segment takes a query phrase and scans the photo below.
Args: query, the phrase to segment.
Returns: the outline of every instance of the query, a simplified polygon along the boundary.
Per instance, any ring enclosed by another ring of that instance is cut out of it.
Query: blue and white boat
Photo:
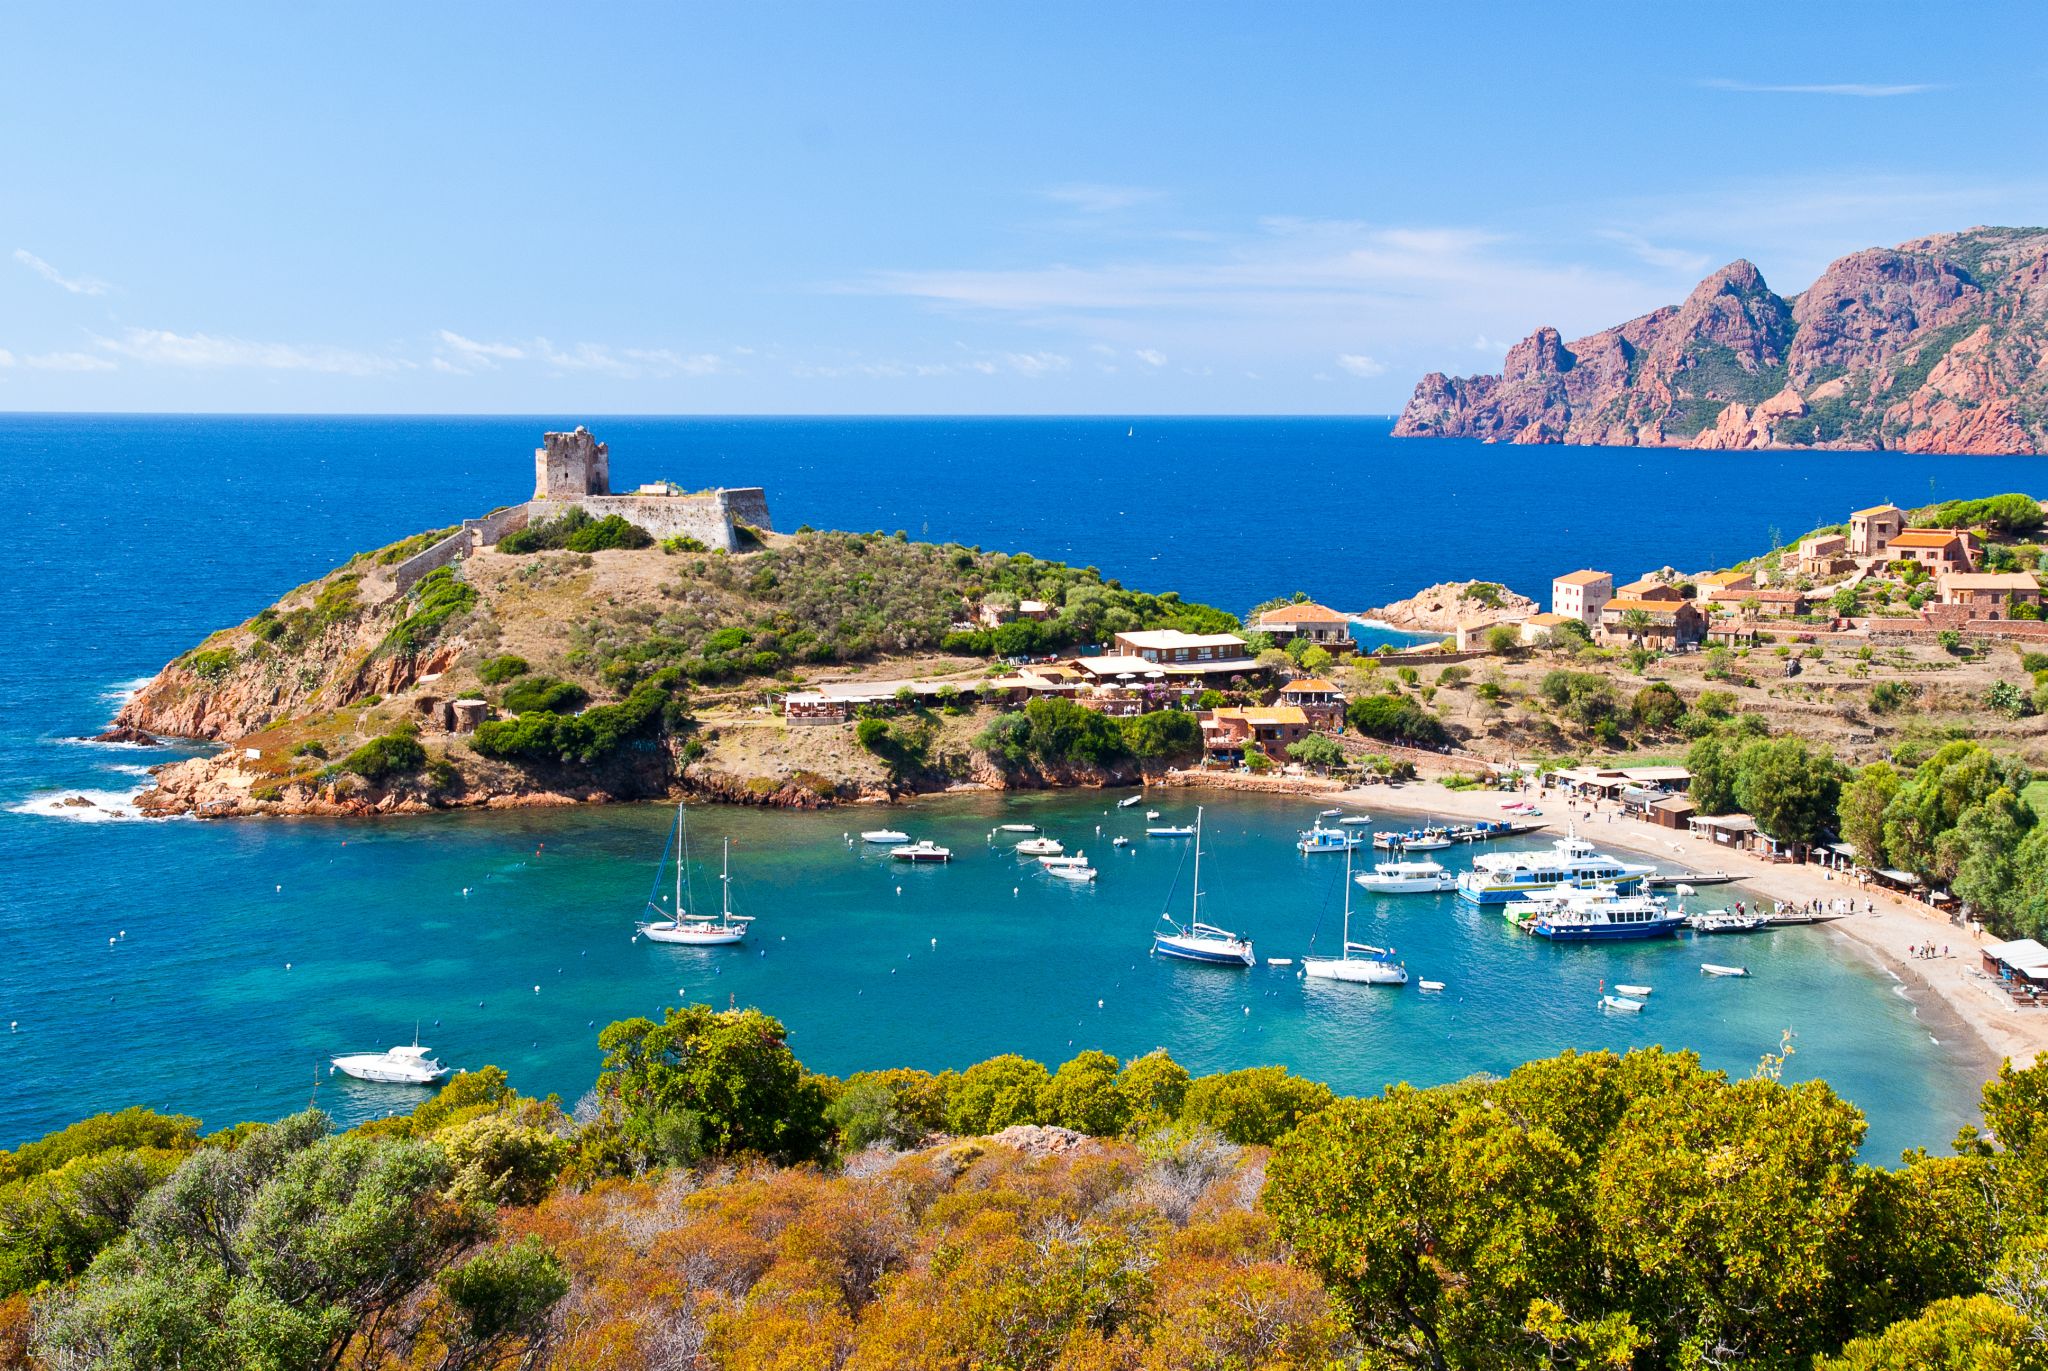
[[[1475,904],[1504,904],[1559,887],[1609,885],[1624,893],[1633,893],[1656,868],[1648,864],[1633,863],[1599,852],[1590,842],[1570,836],[1555,841],[1547,851],[1480,854],[1474,858],[1471,869],[1459,875],[1456,888],[1459,898]]]
[[[1363,832],[1324,827],[1320,824],[1300,834],[1297,844],[1298,849],[1303,853],[1346,852],[1352,849],[1367,846],[1370,837]]]
[[[1194,830],[1194,868],[1189,922],[1182,926],[1164,911],[1160,918],[1170,931],[1155,931],[1153,951],[1158,955],[1211,964],[1250,967],[1256,964],[1252,942],[1228,930],[1201,922],[1199,917],[1200,883],[1200,835],[1202,810],[1198,808]]]
[[[1524,925],[1530,933],[1554,941],[1603,941],[1647,939],[1674,935],[1687,922],[1683,911],[1671,909],[1664,898],[1642,894],[1624,894],[1605,886],[1589,890],[1563,889],[1523,901],[1520,909],[1528,911]]]

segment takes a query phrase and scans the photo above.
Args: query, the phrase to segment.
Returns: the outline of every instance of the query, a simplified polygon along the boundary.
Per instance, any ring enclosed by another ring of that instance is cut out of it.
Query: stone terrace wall
[[[493,545],[507,533],[523,527],[527,524],[527,506],[518,505],[498,509],[479,519],[464,520],[460,529],[394,567],[393,580],[397,594],[405,594],[422,578],[430,572],[458,561],[477,548]]]
[[[735,550],[736,542],[724,501],[715,493],[699,495],[667,496],[590,496],[577,500],[535,500],[527,506],[531,522],[538,523],[555,519],[579,507],[598,520],[615,514],[644,529],[657,540],[678,537],[693,537],[712,549]]]

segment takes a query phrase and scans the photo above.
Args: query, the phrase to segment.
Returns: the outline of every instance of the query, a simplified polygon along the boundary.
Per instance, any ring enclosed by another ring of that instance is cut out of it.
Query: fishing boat
[[[1744,967],[1710,963],[1701,963],[1701,970],[1704,974],[1717,977],[1746,977],[1750,975],[1749,971]]]
[[[1599,1005],[1611,1011],[1639,1013],[1645,1008],[1643,1001],[1616,994],[1605,994],[1600,997]]]
[[[1063,844],[1056,840],[1042,836],[1024,840],[1015,845],[1015,851],[1020,855],[1033,857],[1058,856],[1064,852]]]
[[[380,1083],[426,1085],[438,1083],[450,1074],[450,1069],[429,1055],[430,1049],[417,1043],[417,1029],[412,1045],[395,1046],[384,1052],[340,1055],[330,1058],[330,1074],[337,1071],[357,1079]]]
[[[1098,876],[1097,870],[1083,861],[1075,865],[1064,860],[1055,865],[1046,865],[1047,874],[1055,878],[1076,883],[1093,882]]]
[[[1688,917],[1687,924],[1691,931],[1700,935],[1712,935],[1754,932],[1764,927],[1767,920],[1761,915],[1740,914],[1724,909],[1699,912]]]
[[[1404,851],[1411,852],[1441,850],[1451,846],[1452,840],[1449,830],[1442,827],[1431,827],[1404,836],[1402,846]]]
[[[899,844],[909,841],[909,835],[901,831],[890,829],[877,829],[879,830],[864,831],[859,835],[863,841],[870,844],[885,845]]]
[[[945,863],[950,861],[952,854],[951,849],[940,845],[928,838],[915,843],[898,846],[892,849],[889,855],[895,860],[913,863]]]
[[[1193,836],[1197,833],[1195,826],[1152,826],[1145,830],[1148,837],[1163,838],[1176,838]]]
[[[1352,848],[1364,846],[1367,840],[1364,834],[1339,829],[1317,826],[1300,834],[1296,846],[1304,854],[1331,852],[1347,852]]]
[[[1523,902],[1517,909],[1525,914],[1524,926],[1529,932],[1552,941],[1608,941],[1652,938],[1671,935],[1686,923],[1684,913],[1668,909],[1664,898],[1640,894],[1625,894],[1604,885],[1591,890],[1560,889]]]
[[[1380,861],[1369,871],[1357,873],[1353,879],[1361,888],[1377,894],[1408,893],[1439,893],[1454,890],[1456,877],[1436,861]]]
[[[1472,869],[1460,874],[1455,887],[1460,898],[1476,904],[1503,904],[1561,886],[1607,884],[1629,894],[1655,869],[1647,864],[1629,862],[1599,852],[1590,842],[1569,836],[1555,841],[1547,851],[1484,854],[1474,857]]]
[[[1653,993],[1653,987],[1645,985],[1634,985],[1617,983],[1615,990],[1622,995],[1638,998],[1647,997]]]
[[[1155,954],[1204,963],[1250,967],[1256,964],[1252,942],[1220,927],[1202,922],[1199,917],[1200,885],[1200,828],[1202,811],[1198,806],[1196,822],[1191,831],[1195,839],[1193,877],[1189,923],[1178,924],[1168,912],[1162,912],[1160,919],[1170,931],[1155,931],[1153,949]]]
[[[683,893],[689,861],[684,806],[678,804],[676,825],[670,834],[646,904],[648,913],[665,916],[637,925],[637,934],[654,942],[692,946],[718,946],[742,943],[752,920],[750,916],[736,916],[730,911],[729,838],[725,843],[721,876],[721,914],[717,917],[690,914]],[[657,897],[664,870],[668,869],[670,852],[674,853],[674,912],[663,909]]]
[[[1347,851],[1341,952],[1338,958],[1303,957],[1303,974],[1310,978],[1360,984],[1396,986],[1406,985],[1409,977],[1405,967],[1391,960],[1393,949],[1352,942],[1349,935],[1349,922],[1351,914],[1351,858]]]

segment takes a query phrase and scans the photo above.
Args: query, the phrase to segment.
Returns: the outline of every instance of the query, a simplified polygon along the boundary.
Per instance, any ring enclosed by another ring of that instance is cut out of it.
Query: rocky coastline
[[[1539,608],[1534,600],[1493,583],[1467,580],[1438,583],[1425,588],[1407,598],[1367,611],[1364,617],[1398,631],[1451,634],[1459,628],[1527,617]]]

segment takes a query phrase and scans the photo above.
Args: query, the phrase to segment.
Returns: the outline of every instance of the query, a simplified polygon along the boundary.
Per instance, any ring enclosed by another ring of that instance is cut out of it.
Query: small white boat
[[[1454,890],[1456,877],[1440,864],[1433,861],[1394,861],[1376,863],[1371,871],[1357,873],[1353,879],[1362,888],[1375,893],[1439,893]]]
[[[1289,957],[1267,957],[1266,964],[1270,967],[1286,967],[1294,964],[1294,959]]]
[[[1335,808],[1331,808],[1320,811],[1318,817],[1323,818],[1337,818],[1343,815],[1343,810]]]
[[[1423,991],[1441,991],[1445,989],[1445,983],[1441,981],[1424,979],[1418,981],[1418,988]]]
[[[1059,856],[1064,852],[1063,844],[1048,837],[1034,837],[1015,844],[1015,851],[1021,855],[1034,857]]]
[[[1338,958],[1305,957],[1302,962],[1303,974],[1309,978],[1358,984],[1400,986],[1408,983],[1409,975],[1405,967],[1391,960],[1393,949],[1352,942],[1349,936],[1349,922],[1351,911],[1351,856],[1347,849],[1342,934],[1342,950]]]
[[[1113,847],[1122,848],[1130,845],[1130,839],[1126,836],[1118,835],[1113,840]]]
[[[1751,974],[1745,967],[1709,963],[1701,963],[1701,973],[1717,977],[1747,977]]]
[[[1646,1007],[1643,1001],[1616,994],[1602,995],[1599,1002],[1603,1008],[1613,1011],[1639,1013]]]
[[[1370,815],[1350,815],[1339,819],[1339,825],[1346,827],[1359,827],[1368,826],[1374,821]]]
[[[1199,920],[1200,880],[1200,824],[1202,811],[1198,806],[1196,823],[1190,831],[1195,837],[1194,864],[1189,924],[1181,925],[1163,911],[1160,918],[1170,931],[1155,931],[1153,949],[1157,955],[1218,965],[1255,966],[1256,958],[1251,940]]]
[[[1688,916],[1687,925],[1694,934],[1711,935],[1753,932],[1763,927],[1765,919],[1759,915],[1739,914],[1729,910],[1722,909],[1702,912]]]
[[[1132,807],[1142,802],[1144,798],[1143,793],[1136,794],[1119,801],[1117,805],[1118,808],[1127,808]]]
[[[677,823],[662,857],[665,867],[671,850],[675,853],[673,912],[663,909],[651,893],[646,906],[648,914],[663,916],[637,925],[637,934],[652,942],[688,946],[726,946],[743,942],[752,917],[735,915],[730,911],[729,838],[725,844],[725,859],[720,878],[722,890],[721,911],[717,917],[690,914],[684,899],[684,878],[689,859],[683,806],[678,804]],[[658,867],[654,886],[659,889],[662,868]]]
[[[379,1083],[426,1085],[438,1083],[450,1074],[450,1069],[428,1055],[430,1049],[417,1044],[417,1034],[413,1045],[395,1046],[382,1053],[345,1054],[331,1058],[330,1074],[337,1070],[354,1078]]]
[[[1148,809],[1145,814],[1145,818],[1149,821],[1154,821],[1159,819],[1163,816],[1160,811]]]
[[[1072,855],[1047,855],[1036,858],[1037,863],[1048,868],[1061,867],[1080,867],[1088,865],[1088,860],[1084,853],[1078,852]]]
[[[1195,835],[1195,828],[1191,826],[1156,826],[1145,829],[1148,837],[1169,838],[1189,837]]]
[[[859,835],[864,842],[878,845],[887,844],[891,845],[909,842],[909,835],[901,831],[890,829],[864,831]]]
[[[1365,846],[1368,841],[1367,835],[1353,830],[1317,826],[1301,833],[1296,844],[1298,849],[1305,854],[1342,851],[1347,852],[1352,848]]]
[[[1097,877],[1098,873],[1096,869],[1085,864],[1073,865],[1063,863],[1056,865],[1047,865],[1046,870],[1048,875],[1066,881],[1078,883],[1093,882]]]
[[[1025,823],[1003,823],[998,826],[998,831],[1020,833],[1037,833],[1037,825]]]
[[[917,842],[892,848],[889,855],[895,860],[916,863],[944,863],[950,861],[952,854],[950,849],[927,839]]]
[[[1621,995],[1638,998],[1647,997],[1653,993],[1653,987],[1645,985],[1616,984],[1615,990]]]

